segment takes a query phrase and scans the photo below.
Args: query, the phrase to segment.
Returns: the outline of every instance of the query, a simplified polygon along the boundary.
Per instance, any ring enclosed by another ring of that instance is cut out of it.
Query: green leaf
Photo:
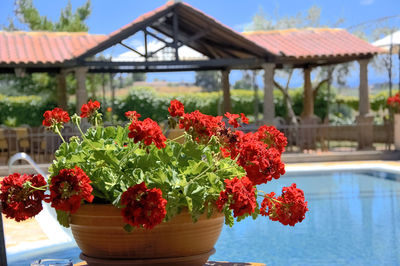
[[[258,216],[260,212],[260,208],[259,210],[258,205],[255,210],[251,215],[254,220],[257,219]]]
[[[192,212],[193,208],[193,203],[192,198],[191,198],[187,196],[186,199],[189,212]]]
[[[190,160],[188,161],[189,165],[188,167],[185,171],[184,174],[187,175],[197,175],[201,173],[209,167],[206,162],[202,161],[198,161]]]
[[[127,224],[123,227],[125,231],[131,233],[132,232],[134,228],[129,224]]]
[[[61,225],[67,228],[71,227],[70,226],[69,221],[69,214],[67,212],[59,210],[56,210],[57,218],[57,219],[60,224]]]
[[[232,215],[232,211],[227,208],[224,209],[225,219],[225,224],[231,227],[234,225],[234,219]]]

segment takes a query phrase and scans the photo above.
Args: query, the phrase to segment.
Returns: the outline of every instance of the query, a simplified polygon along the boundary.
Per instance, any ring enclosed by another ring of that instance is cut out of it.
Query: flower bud
[[[81,121],[81,117],[76,114],[74,114],[71,118],[71,119],[74,124],[78,126],[79,124],[80,126]]]

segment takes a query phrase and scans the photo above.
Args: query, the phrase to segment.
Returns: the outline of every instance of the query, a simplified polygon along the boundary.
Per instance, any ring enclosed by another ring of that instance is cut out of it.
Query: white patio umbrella
[[[383,38],[376,41],[372,43],[372,45],[383,48],[383,49],[387,51],[388,54],[390,54],[390,63],[389,76],[389,80],[390,92],[391,90],[392,81],[391,78],[391,68],[392,64],[391,59],[391,55],[396,54],[398,54],[399,62],[399,92],[400,90],[400,31],[397,31],[393,33],[388,35]]]
[[[393,33],[388,35],[383,38],[376,41],[372,43],[372,45],[383,48],[385,50],[389,53],[390,51],[390,46],[392,46],[392,54],[398,54],[400,50],[400,31],[397,31]]]

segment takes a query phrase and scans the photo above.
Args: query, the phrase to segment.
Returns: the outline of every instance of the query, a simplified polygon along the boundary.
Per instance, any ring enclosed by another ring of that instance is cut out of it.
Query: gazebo
[[[185,3],[170,1],[164,5],[139,17],[127,25],[108,35],[94,35],[86,33],[46,32],[0,32],[0,73],[13,73],[21,75],[37,72],[57,72],[59,84],[59,106],[66,107],[65,74],[74,71],[77,80],[76,101],[78,107],[87,101],[87,94],[85,86],[86,73],[121,73],[187,71],[218,70],[222,73],[223,111],[231,111],[229,73],[232,69],[264,69],[264,122],[271,125],[274,119],[273,84],[274,70],[286,66],[304,69],[304,103],[303,120],[313,122],[314,110],[310,74],[313,67],[347,62],[357,60],[360,66],[360,80],[359,95],[360,101],[358,123],[372,127],[372,118],[369,113],[368,82],[367,66],[370,59],[381,50],[341,29],[313,29],[239,33],[222,24],[213,18]],[[132,61],[116,61],[100,59],[95,56],[116,45],[121,46],[139,55],[142,60]],[[179,48],[187,46],[204,55],[206,59],[192,60],[182,60],[179,55]],[[144,54],[124,41],[138,32],[142,32],[145,46]],[[167,47],[175,52],[172,60],[157,60],[153,56]],[[363,128],[359,148],[369,148],[372,144],[372,136]],[[150,51],[147,41],[150,37],[164,43],[163,47],[155,51]]]

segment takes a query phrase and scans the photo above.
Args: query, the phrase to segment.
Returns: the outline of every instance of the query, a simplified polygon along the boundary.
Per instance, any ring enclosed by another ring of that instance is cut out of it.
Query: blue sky
[[[279,0],[239,0],[186,0],[186,2],[234,29],[241,32],[247,24],[251,22],[253,16],[261,7],[264,11],[264,13],[272,15],[277,12],[280,17],[285,16],[293,16],[300,12],[305,13],[312,6],[316,6],[320,7],[322,11],[321,15],[323,24],[331,24],[341,18],[345,19],[341,27],[345,28],[365,22],[388,16],[400,15],[400,0],[394,0]],[[162,5],[167,1],[163,0],[153,0],[149,1],[141,0],[114,0],[110,1],[92,0],[92,13],[87,21],[90,33],[107,34],[129,23],[137,17]],[[33,0],[34,5],[38,8],[41,14],[47,16],[52,20],[57,20],[61,9],[67,4],[68,0]],[[7,18],[15,18],[13,11],[14,9],[14,0],[0,0],[0,25],[7,24]],[[193,73],[165,74],[154,75],[158,77],[176,81],[187,80],[193,80]],[[83,4],[86,0],[71,0],[74,9]],[[400,17],[390,20],[390,25],[396,25],[400,28]],[[371,79],[378,79],[384,81],[385,75],[374,75]],[[366,24],[367,29],[372,27],[375,23]],[[235,73],[232,78],[235,80],[239,77]],[[153,75],[150,75],[150,80]]]

